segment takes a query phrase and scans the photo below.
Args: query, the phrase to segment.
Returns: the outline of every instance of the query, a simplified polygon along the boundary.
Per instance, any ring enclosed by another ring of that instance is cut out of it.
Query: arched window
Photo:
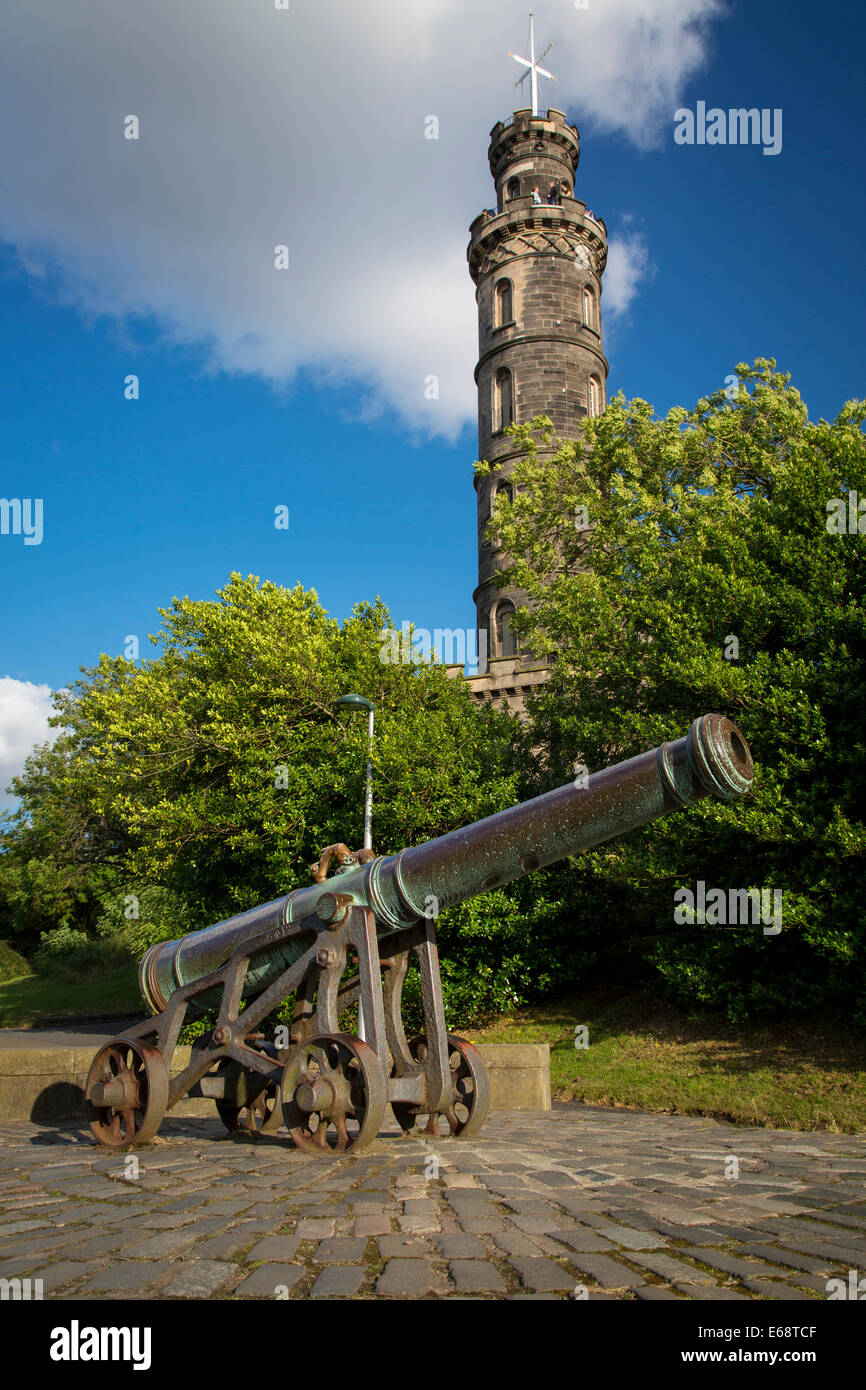
[[[510,200],[520,196],[520,179],[515,177],[509,180],[507,186],[507,196]]]
[[[498,482],[491,490],[491,508],[488,519],[492,521],[496,513],[496,503],[503,502],[512,503],[514,499],[514,490],[511,482]],[[497,531],[491,538],[491,544],[495,550],[499,550],[502,545],[502,538]]]
[[[602,407],[601,404],[601,384],[598,378],[590,375],[588,383],[588,414],[594,417],[600,415]]]
[[[563,179],[560,183],[560,195],[563,197],[571,196],[572,190],[570,185],[567,180]]]
[[[495,626],[496,638],[496,655],[502,657],[516,656],[518,652],[518,643],[511,625],[512,618],[515,612],[515,606],[510,602],[506,601],[499,604],[496,610]]]
[[[592,288],[585,286],[583,292],[583,304],[584,322],[585,326],[597,332],[597,326],[595,302],[595,296]]]
[[[499,327],[509,323],[513,320],[513,289],[512,282],[508,279],[502,279],[496,283],[495,292],[495,326]]]
[[[493,385],[493,432],[501,431],[513,422],[514,417],[513,402],[513,384],[511,370],[502,367],[495,375]]]

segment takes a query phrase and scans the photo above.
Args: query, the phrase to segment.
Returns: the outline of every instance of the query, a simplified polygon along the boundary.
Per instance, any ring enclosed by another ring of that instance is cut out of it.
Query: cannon
[[[389,1104],[402,1131],[469,1138],[480,1131],[489,1110],[489,1078],[480,1054],[469,1042],[446,1031],[434,922],[440,911],[709,797],[731,802],[749,791],[754,768],[748,745],[737,727],[725,717],[710,713],[694,721],[686,736],[418,846],[385,856],[332,844],[312,867],[313,884],[199,931],[151,947],[139,965],[139,983],[152,1016],[99,1049],[89,1071],[85,1095],[92,1132],[100,1142],[120,1150],[154,1137],[166,1112],[185,1095],[212,1098],[227,1129],[250,1135],[273,1134],[284,1125],[297,1148],[316,1154],[357,1150],[377,1135]],[[418,961],[424,1020],[424,1035],[407,1039],[400,1003],[412,953]],[[194,1046],[187,1067],[170,1078],[171,1063],[183,1022],[214,1010],[216,1023]],[[293,994],[293,1014],[282,1039],[268,1040],[259,1028],[268,1015]],[[357,1004],[364,1038],[340,1030],[340,1016]]]

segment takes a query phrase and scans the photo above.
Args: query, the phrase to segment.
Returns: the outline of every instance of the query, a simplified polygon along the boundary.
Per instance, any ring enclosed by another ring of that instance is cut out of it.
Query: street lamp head
[[[372,701],[356,693],[349,693],[339,698],[335,703],[339,706],[361,707],[369,711],[373,711],[375,707]]]

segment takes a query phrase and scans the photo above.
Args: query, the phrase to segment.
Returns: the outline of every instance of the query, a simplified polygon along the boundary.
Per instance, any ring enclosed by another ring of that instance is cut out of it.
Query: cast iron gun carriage
[[[452,1136],[472,1137],[483,1126],[489,1107],[489,1077],[480,1055],[470,1043],[446,1032],[434,920],[446,908],[711,796],[729,802],[747,793],[754,773],[750,750],[735,724],[720,715],[699,717],[681,738],[419,846],[385,857],[332,844],[313,867],[314,884],[197,932],[152,947],[139,964],[141,992],[155,1017],[132,1027],[97,1052],[86,1083],[86,1101],[94,1136],[108,1146],[123,1148],[152,1139],[168,1110],[185,1095],[211,1097],[229,1130],[275,1132],[283,1123],[297,1147],[317,1154],[359,1148],[377,1135],[389,1103],[401,1128],[439,1135],[444,1120]],[[412,951],[418,960],[425,1025],[424,1036],[406,1039],[400,1003]],[[188,1066],[170,1078],[171,1063],[185,1019],[216,1009],[216,1025],[194,1047]],[[291,994],[296,998],[286,1047],[278,1047],[257,1031],[263,1020]],[[359,1003],[365,1039],[340,1031],[340,1014]],[[347,975],[347,953],[355,955],[358,969]]]

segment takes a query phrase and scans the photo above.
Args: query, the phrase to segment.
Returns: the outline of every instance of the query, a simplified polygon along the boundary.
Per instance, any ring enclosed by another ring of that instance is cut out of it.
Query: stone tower
[[[509,617],[517,604],[527,601],[523,593],[497,587],[493,578],[505,561],[502,552],[484,537],[495,493],[510,488],[509,478],[517,452],[504,427],[544,413],[552,419],[556,435],[567,440],[582,417],[605,409],[608,364],[601,346],[601,279],[607,256],[606,226],[573,194],[580,149],[578,132],[557,109],[536,117],[528,107],[492,129],[488,160],[496,187],[497,208],[484,210],[471,225],[467,256],[478,304],[479,358],[475,372],[479,411],[478,456],[496,466],[491,477],[476,479],[479,571],[475,600],[480,642],[487,631],[488,672],[470,679],[476,698],[502,700],[521,710],[526,691],[546,678],[545,666],[516,650]],[[553,186],[555,202],[548,201]]]

